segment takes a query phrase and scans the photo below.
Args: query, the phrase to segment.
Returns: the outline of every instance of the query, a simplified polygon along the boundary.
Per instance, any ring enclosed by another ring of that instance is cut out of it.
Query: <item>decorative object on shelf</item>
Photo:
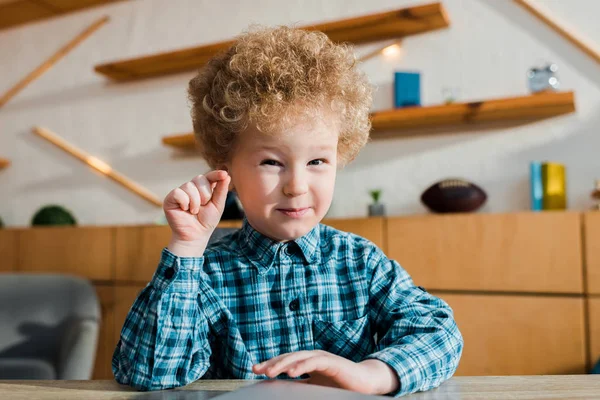
[[[595,183],[595,189],[592,191],[591,196],[594,200],[595,198],[596,203],[593,208],[595,210],[600,210],[600,180],[596,180]]]
[[[372,190],[369,192],[374,203],[368,205],[368,215],[372,217],[377,216],[385,216],[385,205],[379,201],[382,191],[383,190],[378,189],[376,190]]]
[[[4,223],[1,217],[0,218],[0,229],[4,228]]]
[[[484,204],[487,199],[487,194],[480,187],[475,184],[462,179],[450,178],[435,183],[425,190],[421,196],[421,202],[430,210],[434,212],[442,213],[471,212],[477,210]]]
[[[532,211],[539,211],[543,210],[543,188],[541,166],[541,162],[530,162],[530,199],[531,203],[530,207]]]
[[[59,205],[49,205],[43,207],[35,213],[32,219],[31,224],[32,226],[47,225],[77,225],[76,219],[73,216],[68,210],[63,207]]]
[[[324,32],[333,42],[347,42],[358,44],[392,39],[396,40],[408,36],[448,27],[450,22],[445,9],[441,2],[403,8],[380,13],[334,21],[314,25],[299,27],[303,29]],[[221,42],[125,60],[107,63],[95,66],[95,71],[117,81],[125,81],[145,78],[196,69],[202,66],[216,54],[229,48],[235,42],[230,40]]]
[[[553,210],[565,210],[567,207],[565,165],[553,162],[531,162],[530,167],[530,173],[531,207],[532,211]]]
[[[559,22],[556,18],[552,17],[548,11],[543,9],[540,5],[536,4],[533,0],[513,0],[518,4],[524,7],[528,11],[538,18],[552,29],[569,41],[596,61],[600,63],[600,52],[595,46],[591,44],[589,40],[584,38],[580,35],[569,30]]]
[[[79,34],[40,65],[23,79],[7,91],[0,99],[0,107],[7,103],[11,98],[15,96],[29,84],[38,78],[72,50],[80,43],[84,41],[88,37],[106,23],[110,17],[104,16],[92,24]]]
[[[394,75],[394,104],[395,108],[409,107],[414,106],[421,106],[420,87],[420,73],[416,72],[408,72],[396,71]]]
[[[442,88],[442,96],[444,100],[444,103],[447,105],[455,103],[460,96],[460,88],[456,87],[446,87]]]
[[[2,158],[0,158],[0,170],[4,168],[6,168],[10,165],[10,161],[6,159]]]
[[[234,191],[229,191],[227,195],[224,211],[221,220],[239,220],[244,218],[244,212],[243,207],[237,195]]]
[[[40,127],[34,127],[33,132],[39,136],[47,140],[58,147],[77,158],[81,161],[112,179],[139,196],[158,207],[162,207],[162,201],[148,190],[130,179],[113,170],[111,166],[99,159],[86,153],[80,149],[72,145],[48,129]]]
[[[548,63],[547,65],[540,67],[533,67],[527,71],[528,84],[529,90],[533,93],[537,93],[547,91],[556,91],[560,88],[560,83],[557,76],[558,66],[553,63]]]

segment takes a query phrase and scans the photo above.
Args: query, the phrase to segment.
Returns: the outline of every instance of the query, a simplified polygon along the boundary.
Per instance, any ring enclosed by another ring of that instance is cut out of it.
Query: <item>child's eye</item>
[[[308,164],[308,165],[315,166],[321,165],[325,163],[325,160],[323,159],[314,159],[316,160],[311,160]]]
[[[280,164],[278,161],[270,159],[268,159],[261,161],[261,165],[277,166],[281,166],[281,162]]]

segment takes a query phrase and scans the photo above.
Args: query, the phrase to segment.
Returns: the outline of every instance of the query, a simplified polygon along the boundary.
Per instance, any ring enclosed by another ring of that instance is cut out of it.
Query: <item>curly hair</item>
[[[281,26],[273,28],[254,27],[240,35],[228,50],[212,58],[190,82],[188,91],[195,136],[203,156],[212,168],[220,167],[230,160],[237,135],[253,123],[261,132],[268,132],[277,127],[284,127],[297,115],[298,104],[305,114],[313,112],[327,105],[339,116],[338,164],[342,166],[353,160],[368,140],[371,126],[369,112],[372,101],[372,88],[364,74],[356,68],[356,61],[352,47],[346,44],[334,44],[324,33]]]

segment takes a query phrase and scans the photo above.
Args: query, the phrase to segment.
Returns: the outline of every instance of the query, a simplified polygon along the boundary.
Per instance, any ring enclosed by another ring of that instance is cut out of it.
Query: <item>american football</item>
[[[445,179],[430,186],[421,196],[421,201],[429,210],[439,213],[471,212],[476,210],[484,204],[487,198],[486,193],[478,186],[473,183],[460,179]]]

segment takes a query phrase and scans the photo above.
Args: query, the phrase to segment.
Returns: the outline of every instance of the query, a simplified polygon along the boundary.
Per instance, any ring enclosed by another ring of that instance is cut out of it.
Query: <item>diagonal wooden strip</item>
[[[516,3],[524,7],[524,8],[550,27],[555,31],[591,57],[596,61],[600,63],[600,51],[593,46],[589,41],[571,31],[561,24],[538,5],[531,0],[515,0]]]
[[[109,165],[95,157],[86,153],[49,130],[42,127],[34,127],[33,132],[58,147],[77,158],[89,166],[90,166],[117,182],[123,186],[154,205],[162,207],[162,201],[152,193],[142,186],[114,170]]]
[[[15,96],[22,90],[39,77],[70,52],[79,44],[107,22],[108,22],[109,18],[108,16],[104,16],[89,26],[68,43],[60,49],[23,79],[6,92],[0,99],[0,107],[4,106],[9,100]]]

